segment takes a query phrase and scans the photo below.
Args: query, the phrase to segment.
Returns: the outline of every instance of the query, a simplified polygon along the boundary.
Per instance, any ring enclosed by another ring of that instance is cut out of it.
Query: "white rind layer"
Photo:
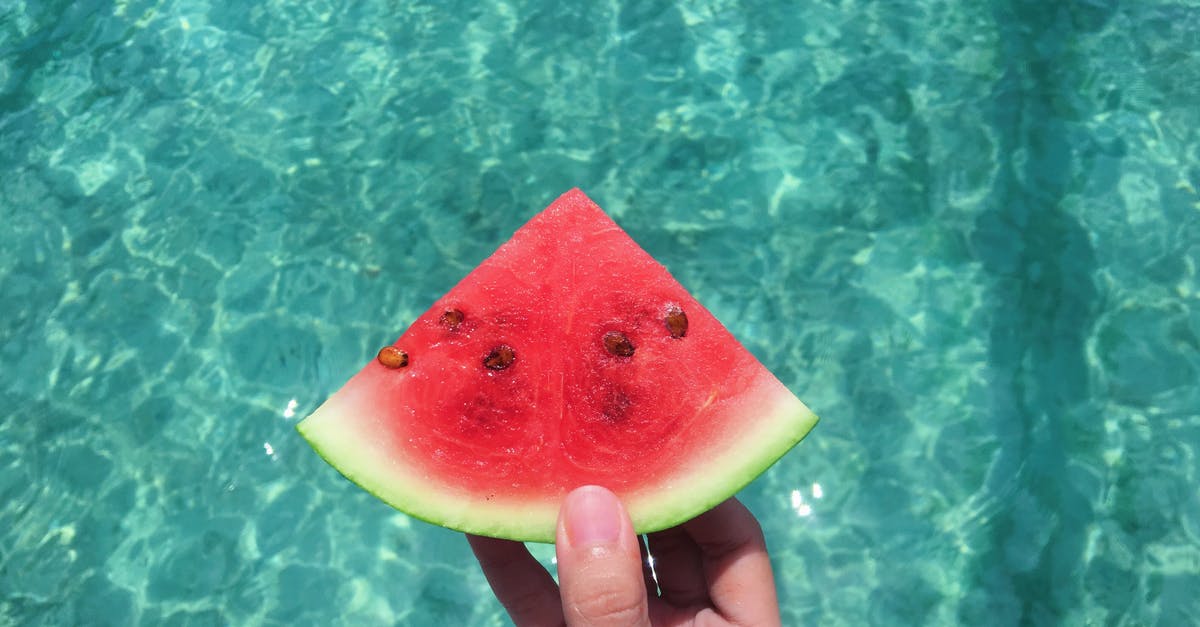
[[[396,426],[385,423],[373,408],[373,388],[356,377],[296,427],[317,452],[350,480],[397,509],[422,520],[472,534],[536,542],[553,542],[562,493],[534,499],[477,494],[441,483],[417,466],[395,455],[399,447],[389,440]],[[707,511],[744,487],[808,434],[819,419],[765,368],[755,382],[736,397],[720,401],[722,408],[712,416],[718,425],[707,449],[699,450],[669,476],[620,495],[639,534],[672,527]]]

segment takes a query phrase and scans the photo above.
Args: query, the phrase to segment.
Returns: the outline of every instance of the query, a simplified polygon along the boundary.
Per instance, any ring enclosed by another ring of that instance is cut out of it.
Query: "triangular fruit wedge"
[[[394,507],[420,519],[463,532],[517,540],[553,542],[557,512],[566,493],[579,485],[598,484],[613,490],[624,502],[639,534],[664,529],[686,521],[725,500],[765,470],[808,433],[818,419],[657,262],[577,188],[558,198],[437,302],[297,428],[321,456],[346,477]]]

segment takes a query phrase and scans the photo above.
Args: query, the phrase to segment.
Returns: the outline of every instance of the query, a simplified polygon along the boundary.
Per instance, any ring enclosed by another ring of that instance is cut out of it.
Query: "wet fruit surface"
[[[612,489],[642,485],[667,475],[712,442],[722,441],[737,407],[726,399],[748,385],[740,379],[742,372],[761,373],[747,353],[725,350],[714,360],[711,347],[737,347],[735,340],[651,259],[629,251],[626,236],[603,221],[584,229],[572,223],[566,231],[580,231],[586,244],[556,235],[527,240],[532,256],[499,264],[485,263],[441,301],[434,304],[395,344],[410,352],[403,378],[379,369],[380,403],[392,417],[394,441],[420,475],[497,494],[555,495],[581,482],[600,482]]]

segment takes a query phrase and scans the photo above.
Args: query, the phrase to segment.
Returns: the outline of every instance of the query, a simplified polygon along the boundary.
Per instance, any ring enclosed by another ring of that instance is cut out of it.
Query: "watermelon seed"
[[[515,360],[515,351],[510,347],[506,345],[501,345],[494,348],[483,360],[483,365],[490,370],[503,370],[512,365]]]
[[[386,346],[380,350],[377,356],[377,360],[384,366],[390,369],[397,369],[407,367],[409,360],[408,354],[404,351],[393,346]]]
[[[441,316],[439,321],[444,326],[452,330],[456,329],[464,320],[464,315],[459,309],[447,309]]]
[[[687,316],[678,305],[670,305],[667,310],[664,323],[672,338],[681,338],[685,336],[687,332],[688,324]]]
[[[620,357],[631,357],[635,351],[635,346],[624,333],[616,331],[611,331],[604,334],[603,341],[606,349],[613,355]]]

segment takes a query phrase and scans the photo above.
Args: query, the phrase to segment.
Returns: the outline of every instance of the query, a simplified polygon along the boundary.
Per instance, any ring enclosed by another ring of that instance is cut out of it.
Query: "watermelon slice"
[[[558,198],[437,302],[297,428],[323,458],[352,481],[403,512],[438,525],[478,535],[552,543],[559,506],[567,491],[584,484],[604,485],[623,498],[639,534],[674,526],[715,506],[758,476],[811,430],[818,418],[758,361],[658,263],[577,188]]]

